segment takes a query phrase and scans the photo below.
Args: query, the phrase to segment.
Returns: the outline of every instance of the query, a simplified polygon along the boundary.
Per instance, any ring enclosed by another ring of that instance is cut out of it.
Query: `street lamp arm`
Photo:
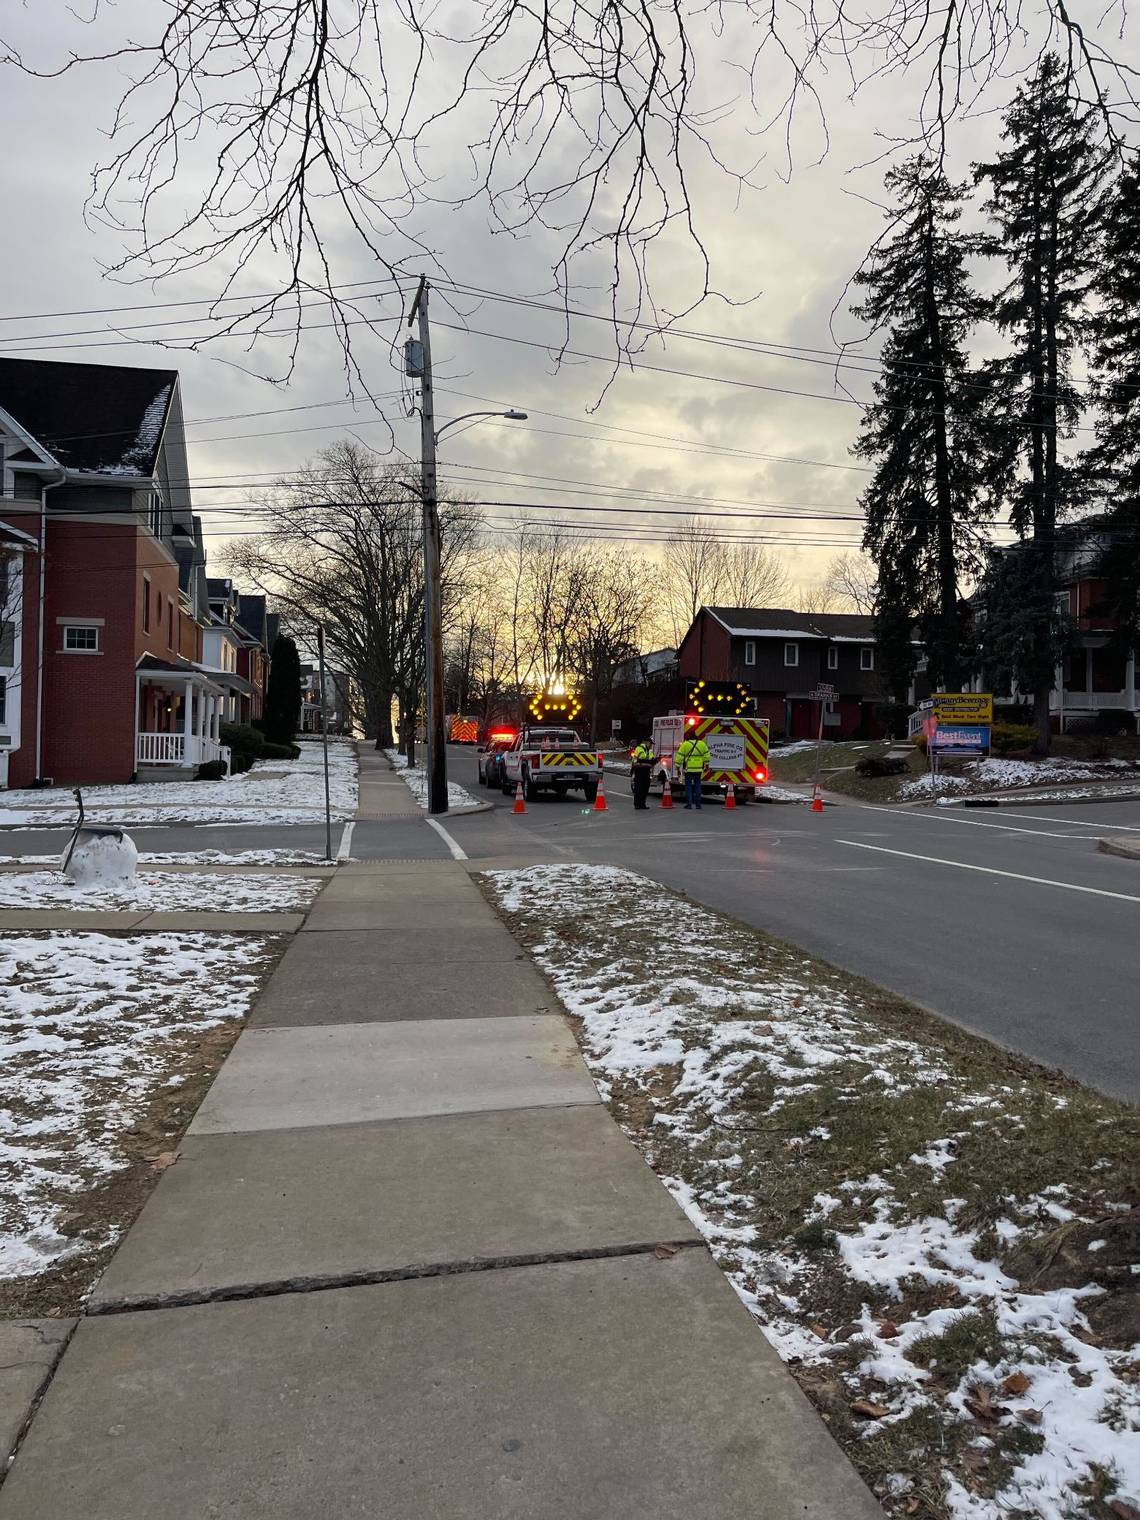
[[[483,410],[473,411],[451,419],[435,431],[434,436],[436,444],[446,430],[462,422],[477,418],[498,417],[519,421],[527,420],[527,413],[515,409],[505,411]]]

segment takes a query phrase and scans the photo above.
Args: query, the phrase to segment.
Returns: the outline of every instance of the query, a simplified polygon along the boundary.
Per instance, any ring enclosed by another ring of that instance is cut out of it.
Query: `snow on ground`
[[[1081,762],[1058,756],[1029,761],[994,756],[965,764],[960,771],[942,773],[936,780],[928,772],[902,784],[897,795],[904,800],[975,791],[1010,790],[1064,783],[1078,783],[1084,781],[1105,781],[1109,778],[1126,777],[1132,768],[1124,762]]]
[[[302,911],[308,907],[322,884],[319,879],[261,874],[186,872],[142,872],[132,882],[79,889],[60,873],[0,872],[0,909],[31,909],[56,908],[83,911],[216,911],[239,912]]]
[[[287,848],[263,849],[240,850],[233,852],[210,850],[175,852],[138,852],[138,864],[238,865],[257,866],[330,865],[324,854]],[[62,854],[31,854],[27,855],[0,856],[0,866],[5,864],[61,866]]]
[[[81,1238],[66,1233],[68,1212],[131,1160],[131,1133],[159,1091],[168,1085],[204,1031],[245,1016],[265,970],[272,942],[255,936],[176,934],[112,937],[97,933],[0,935],[0,1279],[37,1274],[70,1255],[106,1245],[117,1233],[114,1223]]]
[[[83,787],[86,815],[91,821],[138,826],[173,823],[254,825],[320,822],[324,816],[323,758],[320,742],[303,742],[298,760],[259,761],[250,771],[218,781],[165,782]],[[39,826],[73,826],[77,815],[75,800],[69,787],[44,790],[0,790],[0,825]],[[333,818],[340,821],[353,817],[357,803],[357,762],[354,742],[347,740],[329,741],[330,795]]]
[[[422,767],[408,767],[406,756],[394,749],[388,749],[385,753],[410,789],[418,805],[426,811],[428,806],[426,773]],[[479,806],[479,800],[456,783],[448,780],[448,808],[453,809]]]
[[[953,1520],[997,1520],[1008,1515],[1064,1520],[1106,1513],[1076,1501],[1080,1486],[1108,1473],[1113,1498],[1140,1505],[1140,1404],[1135,1347],[1114,1349],[1092,1332],[1085,1312],[1106,1290],[1091,1280],[1062,1288],[1024,1286],[1006,1269],[1004,1251],[1056,1228],[1066,1188],[1000,1196],[990,1236],[978,1221],[988,1156],[967,1165],[961,1153],[998,1126],[1017,1166],[1017,1130],[1040,1131],[1030,1114],[1067,1112],[1070,1100],[1045,1087],[979,1076],[935,1044],[919,1043],[866,1018],[848,984],[788,947],[763,947],[752,933],[625,870],[605,866],[557,865],[487,873],[501,908],[510,914],[580,1028],[584,1055],[604,1098],[613,1102],[779,1352],[811,1387],[839,1389],[848,1442],[873,1447],[900,1425],[899,1443],[924,1472],[899,1475],[891,1465],[906,1459],[893,1450],[876,1491],[886,1502],[932,1480]],[[815,1157],[858,1155],[859,1143],[880,1159],[873,1171],[842,1174],[804,1206],[789,1237],[772,1221],[790,1206],[780,1195]],[[998,1351],[971,1350],[962,1372],[940,1373],[936,1359],[906,1353],[989,1323],[992,1314]],[[931,1104],[930,1131],[888,1161],[889,1139],[873,1129],[923,1110]],[[861,1293],[880,1307],[833,1337],[826,1324],[835,1302],[858,1302]],[[855,1398],[871,1399],[880,1417],[853,1421],[847,1409]],[[968,1403],[982,1387],[997,1413],[976,1419]],[[976,1459],[982,1449],[996,1453],[990,1493]],[[1092,1126],[1122,1122],[1099,1116],[1106,1101],[1089,1094]],[[1124,1209],[1130,1204],[1098,1196],[1089,1213]],[[941,1435],[910,1423],[936,1414]],[[972,1218],[956,1192],[969,1186],[974,1197]],[[825,1104],[822,1124],[810,1117],[815,1103]]]
[[[1077,786],[1051,790],[1033,790],[1031,794],[1034,803],[1058,803],[1088,801],[1133,801],[1140,797],[1140,787],[1132,787],[1118,783],[1111,783],[1099,786]],[[992,792],[983,793],[959,792],[951,796],[942,796],[937,799],[940,806],[951,806],[982,796],[990,801],[1008,799],[1013,794]]]

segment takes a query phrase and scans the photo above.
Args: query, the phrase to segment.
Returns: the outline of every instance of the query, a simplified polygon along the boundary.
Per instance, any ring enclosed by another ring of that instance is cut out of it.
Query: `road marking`
[[[1140,903],[1140,897],[1076,884],[1068,883],[952,860],[896,850],[845,839],[836,839],[837,843],[880,853],[931,863],[939,864],[1032,883],[1046,885],[1068,890],[1120,900]]]
[[[467,860],[468,856],[445,828],[435,818],[429,817],[423,820],[436,831],[446,844],[453,858],[459,861]]]
[[[1011,832],[1020,832],[1039,837],[1082,839],[1098,836],[1094,834],[1060,833],[1022,828],[1014,825],[994,823],[980,820],[963,818],[945,813],[920,813],[911,809],[876,806],[873,810],[882,811],[923,821],[932,821],[962,824],[968,826],[983,827]],[[1088,829],[1090,825],[1074,820],[1072,824],[1073,829],[1081,828]],[[1047,821],[1067,822],[1065,820],[1040,820]]]
[[[1123,830],[1127,832],[1140,832],[1140,826],[1119,824],[1114,822],[1100,825],[1092,823],[1087,824],[1073,820],[1064,820],[1043,815],[1036,815],[1024,814],[1026,818],[1038,821],[1046,821],[1062,823],[1071,822],[1076,827],[1083,827],[1096,831],[1094,837],[1117,830]]]
[[[355,825],[353,821],[345,823],[336,856],[338,862],[344,861],[350,858],[351,841]]]

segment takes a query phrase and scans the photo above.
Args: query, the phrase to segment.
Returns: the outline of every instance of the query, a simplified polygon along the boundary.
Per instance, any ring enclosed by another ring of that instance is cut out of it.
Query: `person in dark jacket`
[[[635,810],[646,810],[650,783],[656,758],[651,739],[642,739],[631,752],[632,772],[632,785]]]

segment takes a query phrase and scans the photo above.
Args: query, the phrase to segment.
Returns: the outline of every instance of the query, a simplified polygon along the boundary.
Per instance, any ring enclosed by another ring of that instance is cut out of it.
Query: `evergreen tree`
[[[876,632],[883,650],[886,677],[897,698],[904,695],[914,664],[911,630],[917,622],[935,685],[958,691],[967,672],[961,642],[960,585],[980,567],[979,508],[975,429],[979,403],[963,346],[982,304],[972,290],[966,266],[979,241],[958,228],[965,190],[952,184],[931,160],[919,156],[890,171],[884,181],[893,201],[891,236],[875,246],[855,282],[866,290],[866,299],[852,310],[876,331],[885,331],[882,373],[874,385],[875,401],[866,411],[854,452],[875,463],[874,478],[861,499],[866,515],[864,546],[878,565]]]
[[[1006,115],[1002,137],[1006,146],[992,163],[976,166],[976,180],[988,184],[990,196],[986,209],[996,227],[987,249],[1004,260],[1010,277],[991,303],[993,321],[1011,340],[1010,353],[987,364],[990,435],[989,455],[995,507],[1008,507],[1011,523],[1027,547],[1016,557],[1023,602],[996,604],[986,632],[987,642],[1019,647],[1019,681],[1032,691],[1039,752],[1050,745],[1049,704],[1057,659],[1055,605],[1055,543],[1057,526],[1080,502],[1082,473],[1062,454],[1061,444],[1075,433],[1080,400],[1071,380],[1072,365],[1085,335],[1086,305],[1096,268],[1106,156],[1096,147],[1094,114],[1076,110],[1068,97],[1066,66],[1052,54],[1044,56],[1033,78],[1020,89]],[[1002,617],[1013,617],[1018,629],[1002,630]]]
[[[273,645],[264,709],[264,727],[266,738],[271,742],[285,744],[291,743],[299,726],[302,698],[299,654],[293,638],[279,633]]]
[[[1126,168],[1114,187],[1108,204],[1102,253],[1095,288],[1099,301],[1091,317],[1098,412],[1096,445],[1085,458],[1090,488],[1106,508],[1103,514],[1107,545],[1099,567],[1107,582],[1106,612],[1120,629],[1120,641],[1126,650],[1140,645],[1140,164]]]

